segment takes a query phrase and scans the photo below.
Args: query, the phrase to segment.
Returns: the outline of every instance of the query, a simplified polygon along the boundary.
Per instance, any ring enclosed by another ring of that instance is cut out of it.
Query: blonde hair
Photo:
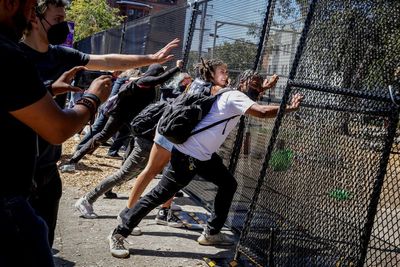
[[[118,77],[120,78],[124,78],[124,77],[128,78],[132,78],[141,76],[142,74],[142,72],[140,70],[136,68],[131,68],[133,69],[129,69],[122,72]]]

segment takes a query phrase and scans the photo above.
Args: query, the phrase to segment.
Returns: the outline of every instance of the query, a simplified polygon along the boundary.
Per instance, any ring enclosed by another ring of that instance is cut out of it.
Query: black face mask
[[[58,45],[64,43],[67,37],[70,32],[68,24],[66,21],[60,23],[52,25],[51,26],[47,32],[47,35],[49,43],[53,45]]]

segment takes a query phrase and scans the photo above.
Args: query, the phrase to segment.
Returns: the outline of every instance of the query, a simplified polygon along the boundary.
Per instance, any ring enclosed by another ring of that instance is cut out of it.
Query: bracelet
[[[52,85],[53,81],[49,80],[48,80],[44,82],[45,87],[52,96],[54,96],[53,90],[52,89]]]
[[[96,103],[97,107],[99,107],[101,103],[101,102],[100,98],[96,95],[91,93],[84,93],[82,97],[85,98],[85,97],[91,99]]]
[[[94,122],[95,116],[97,111],[97,107],[95,107],[95,105],[92,101],[87,98],[85,98],[83,97],[76,101],[76,105],[82,105],[88,108],[90,113],[90,124],[92,125]]]

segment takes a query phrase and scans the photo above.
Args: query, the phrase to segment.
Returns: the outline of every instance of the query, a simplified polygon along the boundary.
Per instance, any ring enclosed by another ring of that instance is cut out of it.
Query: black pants
[[[60,200],[62,193],[62,184],[56,163],[50,166],[37,170],[35,174],[35,181],[37,185],[35,190],[29,200],[32,207],[36,212],[46,223],[48,227],[48,236],[50,247],[52,247],[54,240],[54,235],[57,221],[59,205]]]
[[[2,244],[0,251],[0,267],[7,267],[21,266],[28,267],[54,267],[53,259],[47,238],[47,228],[43,219],[39,217],[28,202],[26,197],[18,196],[0,196],[0,235]]]
[[[209,161],[200,161],[193,158],[180,152],[174,148],[172,151],[170,164],[164,172],[160,181],[150,192],[140,199],[136,205],[130,209],[126,208],[120,213],[123,222],[113,231],[127,237],[132,231],[149,212],[172,197],[177,192],[187,185],[193,178],[196,174],[213,183],[218,187],[216,196],[214,202],[214,209],[208,221],[206,232],[212,235],[220,232],[226,220],[237,185],[236,180],[223,164],[222,160],[218,155],[214,153]]]
[[[128,146],[128,144],[132,135],[131,127],[127,124],[124,124],[117,132],[114,136],[113,139],[114,139],[113,142],[108,151],[109,154],[116,153],[119,151],[122,146]]]

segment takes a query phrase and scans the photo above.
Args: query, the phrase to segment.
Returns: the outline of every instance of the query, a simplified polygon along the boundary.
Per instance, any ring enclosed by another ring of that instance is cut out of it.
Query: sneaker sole
[[[184,228],[184,224],[182,222],[181,224],[177,223],[170,223],[166,221],[162,220],[160,220],[156,218],[155,220],[158,225],[162,225],[167,226],[174,228]]]
[[[231,246],[235,244],[233,243],[213,243],[205,241],[198,241],[199,244],[205,246]]]
[[[230,246],[234,245],[234,242],[231,242],[227,243],[229,242],[224,243],[220,242],[221,243],[216,242],[212,242],[204,238],[200,238],[203,236],[200,236],[197,240],[197,241],[200,245],[207,246]]]
[[[161,225],[168,226],[168,222],[163,220],[161,220],[157,218],[155,220],[158,225]]]
[[[170,227],[177,228],[184,228],[184,224],[182,223],[178,224],[180,223],[168,223],[166,224]]]

